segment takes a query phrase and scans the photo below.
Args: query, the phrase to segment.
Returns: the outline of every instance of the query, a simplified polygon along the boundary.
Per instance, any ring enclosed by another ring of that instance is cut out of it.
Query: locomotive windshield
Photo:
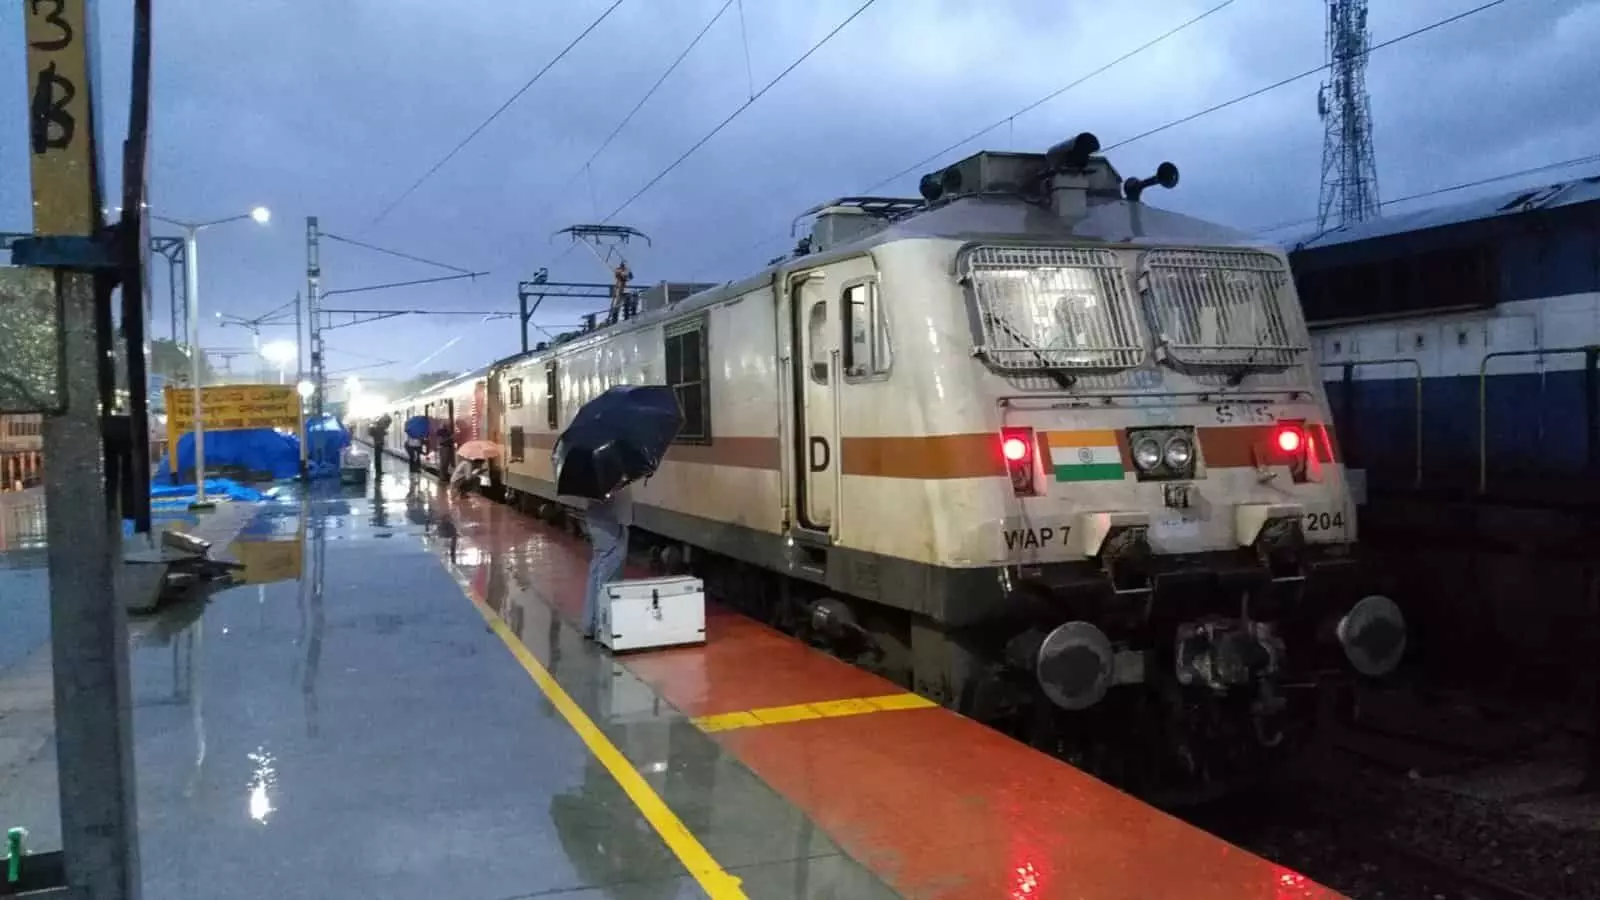
[[[1113,252],[1095,249],[978,247],[966,259],[966,278],[972,289],[983,334],[982,355],[999,368],[1022,370],[1078,369],[1120,369],[1138,365],[1145,354],[1129,302],[1120,266]]]
[[[1303,340],[1304,327],[1292,307],[1287,270],[1275,256],[1253,250],[1152,250],[1145,260],[1144,298],[1161,347],[1169,360],[1183,365],[1240,368],[1279,368],[1292,365],[1307,348]]]

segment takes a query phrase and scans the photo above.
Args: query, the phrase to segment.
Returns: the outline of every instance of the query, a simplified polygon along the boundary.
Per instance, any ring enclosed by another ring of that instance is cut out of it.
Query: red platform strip
[[[715,733],[712,738],[826,831],[847,852],[905,895],[942,900],[1067,897],[1085,900],[1182,897],[1188,900],[1332,898],[1340,895],[1147,806],[1066,764],[941,707],[804,721]],[[619,657],[621,662],[675,707],[690,716],[896,693],[898,687],[737,614],[709,609],[707,645]],[[489,501],[471,498],[451,502],[463,540],[509,567],[570,622],[580,615],[588,554],[585,543]],[[632,566],[629,577],[649,576]]]

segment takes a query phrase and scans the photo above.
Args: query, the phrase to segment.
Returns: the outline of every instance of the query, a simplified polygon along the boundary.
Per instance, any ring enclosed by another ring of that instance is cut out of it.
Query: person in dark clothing
[[[439,452],[439,463],[438,472],[441,478],[448,478],[455,465],[455,444],[453,428],[447,423],[438,430]]]
[[[373,462],[375,479],[381,480],[383,460],[387,433],[392,422],[391,417],[386,414],[369,424],[368,433],[373,449]]]
[[[409,472],[414,475],[421,472],[421,463],[423,444],[421,439],[408,436],[404,442],[404,446],[408,462]]]

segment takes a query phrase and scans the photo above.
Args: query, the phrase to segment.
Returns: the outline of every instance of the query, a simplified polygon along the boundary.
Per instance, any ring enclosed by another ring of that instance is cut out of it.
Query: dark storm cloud
[[[555,278],[603,280],[604,272],[585,252],[565,253],[553,230],[607,215],[858,6],[859,0],[745,3],[749,72],[735,6],[587,173],[578,168],[725,0],[628,1],[467,148],[373,228],[368,222],[607,7],[610,0],[557,3],[487,1],[355,0],[323,3],[169,0],[158,8],[153,203],[173,215],[209,217],[267,202],[277,215],[268,232],[236,225],[205,236],[203,269],[208,307],[263,312],[304,287],[304,215],[319,214],[326,229],[494,274],[478,281],[336,298],[346,306],[512,309],[517,279],[556,259]],[[789,247],[788,221],[831,196],[859,191],[1216,4],[1194,0],[1132,4],[881,0],[615,220],[645,229],[656,243],[632,253],[639,278],[732,278]],[[1600,5],[1569,0],[1510,0],[1497,8],[1375,54],[1369,72],[1382,193],[1394,197],[1591,152],[1600,128],[1590,49],[1600,41]],[[1078,130],[1094,130],[1108,145],[1322,61],[1322,3],[1237,0],[1224,11],[926,167],[984,148],[1040,149]],[[1183,167],[1183,185],[1152,202],[1248,227],[1314,214],[1322,137],[1314,106],[1318,76],[1119,149],[1112,159],[1124,174],[1145,174],[1166,158]],[[425,366],[465,368],[516,349],[514,326],[463,319],[400,320],[330,333],[329,347],[407,361],[409,367],[454,338],[458,341]],[[0,227],[21,227],[27,210],[20,122],[20,14],[10,3],[0,9],[0,82],[19,86],[0,95]],[[331,243],[323,248],[326,287],[337,288],[436,274],[433,270]],[[1469,0],[1373,3],[1372,36],[1380,41],[1476,5]],[[101,0],[109,85],[124,84],[126,15],[113,0]],[[573,323],[581,307],[552,305],[547,324]],[[248,335],[210,330],[207,343],[240,344]],[[879,191],[914,193],[918,170]],[[364,360],[333,355],[334,369]]]

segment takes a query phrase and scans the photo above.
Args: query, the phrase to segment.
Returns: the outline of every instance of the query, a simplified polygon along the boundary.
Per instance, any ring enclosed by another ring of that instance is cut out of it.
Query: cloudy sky
[[[266,229],[243,222],[205,233],[201,245],[204,313],[262,314],[304,288],[304,217],[317,214],[327,231],[491,274],[461,282],[335,298],[342,307],[514,310],[517,281],[548,265],[555,280],[604,281],[606,274],[586,251],[568,252],[556,228],[605,218],[856,9],[863,0],[744,0],[729,7],[687,59],[587,171],[587,160],[726,0],[625,0],[577,47],[462,151],[380,221],[375,217],[613,3],[606,0],[163,0],[156,7],[152,208],[168,216],[207,220],[267,204],[275,217]],[[1120,4],[1040,0],[880,0],[612,221],[643,229],[655,242],[629,253],[638,281],[735,278],[789,247],[788,222],[807,207],[840,194],[857,193],[1201,13],[1221,0],[1149,0]],[[1373,54],[1369,69],[1381,195],[1389,199],[1597,152],[1600,142],[1600,85],[1593,76],[1593,48],[1600,45],[1600,1],[1507,0],[1497,7]],[[1314,0],[1236,0],[1196,25],[881,189],[913,197],[919,172],[983,148],[1037,150],[1084,129],[1110,144],[1317,65],[1324,57],[1323,4]],[[1147,174],[1167,158],[1182,167],[1182,186],[1147,198],[1157,204],[1251,229],[1315,214],[1321,143],[1315,76],[1115,150],[1111,160],[1125,174]],[[330,370],[398,360],[362,375],[405,377],[421,369],[470,368],[518,349],[514,323],[416,316],[329,332]],[[0,3],[0,231],[28,229],[21,2]],[[99,0],[105,129],[119,138],[125,125],[129,25],[126,0]],[[439,275],[439,271],[340,244],[323,245],[325,290]],[[1374,0],[1370,25],[1375,43],[1479,5],[1483,0]],[[593,305],[552,302],[540,321],[551,329],[573,323]],[[207,346],[248,348],[250,334],[211,323],[202,332]],[[1494,192],[1600,170],[1594,164],[1486,187]],[[156,335],[166,333],[166,313],[158,299]],[[293,338],[287,327],[262,338]]]

